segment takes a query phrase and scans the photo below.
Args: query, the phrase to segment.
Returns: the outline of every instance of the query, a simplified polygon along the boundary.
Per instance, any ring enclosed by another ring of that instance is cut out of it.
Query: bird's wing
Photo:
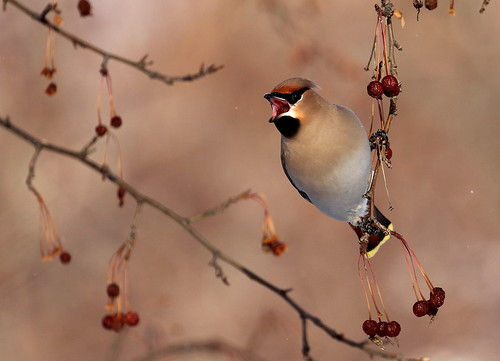
[[[284,172],[290,182],[293,186],[299,193],[303,198],[311,203],[313,203],[312,202],[307,194],[296,186],[294,183],[287,170],[285,158],[283,152],[281,155],[281,161]]]

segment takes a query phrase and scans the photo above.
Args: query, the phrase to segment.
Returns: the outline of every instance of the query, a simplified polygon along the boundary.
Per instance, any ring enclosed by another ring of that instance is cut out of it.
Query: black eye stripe
[[[292,93],[284,94],[285,93],[274,92],[270,94],[272,95],[281,98],[285,100],[291,104],[294,104],[301,99],[304,92],[310,89],[311,88],[306,87],[301,89],[300,89]]]

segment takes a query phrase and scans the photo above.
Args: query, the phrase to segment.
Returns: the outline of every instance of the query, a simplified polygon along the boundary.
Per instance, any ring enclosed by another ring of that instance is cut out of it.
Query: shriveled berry
[[[432,305],[437,308],[441,307],[444,303],[445,297],[445,292],[442,288],[438,287],[434,287],[430,294],[430,300],[429,300]]]
[[[102,324],[103,328],[110,330],[113,326],[114,318],[112,315],[107,315],[102,318]]]
[[[426,302],[428,306],[428,310],[426,314],[430,316],[435,316],[437,314],[438,310],[438,308],[433,305],[430,300],[426,301]]]
[[[77,5],[80,15],[81,16],[83,17],[91,15],[91,5],[89,1],[87,0],[80,0]]]
[[[377,333],[378,324],[377,321],[369,319],[364,321],[362,327],[364,332],[369,336],[375,336]]]
[[[387,75],[382,78],[381,82],[383,89],[383,93],[388,97],[393,97],[398,95],[400,91],[398,81],[396,77],[392,75]]]
[[[381,97],[384,91],[383,92],[383,88],[382,83],[381,83],[378,81],[372,81],[368,84],[367,89],[367,93],[372,97],[377,98]]]
[[[107,132],[107,130],[106,126],[100,124],[96,126],[95,130],[97,135],[101,137]]]
[[[389,161],[392,157],[393,153],[391,148],[387,147],[386,146],[385,152],[385,156]]]
[[[132,311],[128,311],[125,315],[125,321],[127,325],[132,326],[136,326],[139,322],[139,317],[137,313]]]
[[[110,121],[112,127],[113,126],[114,128],[118,128],[122,125],[122,121],[121,117],[115,115],[115,116],[112,117]]]
[[[118,296],[120,292],[120,287],[115,283],[109,283],[106,290],[108,296],[112,298],[114,298]]]
[[[57,85],[55,83],[51,82],[47,87],[45,91],[46,94],[50,96],[53,96],[57,91]]]
[[[377,326],[377,330],[376,334],[381,337],[383,337],[387,336],[387,332],[388,322],[384,321],[379,321]]]
[[[65,251],[59,255],[60,260],[62,264],[68,264],[71,260],[71,254]]]
[[[401,330],[401,328],[400,324],[396,321],[392,321],[388,323],[387,328],[387,336],[390,337],[396,337],[400,334]]]
[[[423,7],[423,1],[421,0],[413,0],[413,6],[417,9],[419,9]]]
[[[429,308],[429,304],[424,300],[420,301],[417,301],[413,306],[413,313],[418,317],[422,317],[428,314]]]
[[[425,6],[428,10],[432,10],[436,9],[438,5],[438,1],[436,0],[425,0]]]
[[[117,191],[117,196],[119,200],[119,205],[121,208],[124,204],[124,199],[126,192],[125,188],[119,187]]]

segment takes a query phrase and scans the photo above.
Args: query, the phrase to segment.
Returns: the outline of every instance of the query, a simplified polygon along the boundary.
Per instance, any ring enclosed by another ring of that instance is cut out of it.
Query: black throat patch
[[[293,138],[297,133],[300,127],[300,121],[296,118],[289,116],[283,116],[274,120],[274,123],[276,127],[283,136],[287,138]]]

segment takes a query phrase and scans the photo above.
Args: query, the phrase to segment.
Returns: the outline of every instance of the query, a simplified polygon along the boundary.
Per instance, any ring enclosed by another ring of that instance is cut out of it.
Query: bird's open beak
[[[281,98],[274,93],[268,93],[264,95],[265,100],[266,99],[270,102],[272,109],[273,113],[271,118],[268,121],[272,123],[280,114],[285,113],[290,109],[290,104],[286,100]]]

